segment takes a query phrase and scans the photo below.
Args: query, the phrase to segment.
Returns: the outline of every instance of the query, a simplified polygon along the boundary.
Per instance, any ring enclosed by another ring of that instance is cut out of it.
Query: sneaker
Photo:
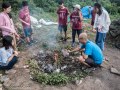
[[[71,43],[73,44],[70,46],[75,47],[75,43]]]

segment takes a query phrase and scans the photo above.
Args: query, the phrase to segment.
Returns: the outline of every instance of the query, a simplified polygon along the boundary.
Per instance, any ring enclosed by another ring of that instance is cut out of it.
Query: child
[[[75,38],[77,32],[78,36],[79,38],[79,36],[82,32],[82,21],[83,17],[82,19],[82,13],[80,11],[80,4],[79,6],[78,4],[74,6],[74,11],[71,13],[70,18],[71,25],[72,29],[72,47],[76,46],[75,45]]]
[[[31,26],[30,15],[28,6],[28,2],[27,1],[23,1],[22,4],[22,8],[19,13],[19,20],[21,21],[23,28],[26,39],[26,40],[29,46],[30,45],[32,44],[32,30]]]
[[[0,70],[8,70],[12,68],[17,61],[18,52],[13,50],[12,46],[13,48],[13,38],[10,36],[4,36],[3,39],[3,46],[0,50]]]
[[[62,30],[64,30],[64,37],[65,35],[64,40],[65,42],[67,39],[67,20],[69,13],[68,9],[64,6],[63,1],[62,1],[60,2],[59,3],[60,7],[59,8],[57,11],[58,17],[58,21],[59,25],[58,28],[60,32],[60,33],[62,37]],[[62,38],[63,40],[63,37]]]

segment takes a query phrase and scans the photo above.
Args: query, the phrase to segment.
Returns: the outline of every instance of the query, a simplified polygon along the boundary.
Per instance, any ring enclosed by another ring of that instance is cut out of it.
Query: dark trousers
[[[89,58],[85,60],[86,63],[92,67],[99,67],[100,65],[101,64],[97,64],[92,60],[94,59]]]
[[[0,64],[0,70],[7,70],[12,69],[15,63],[17,63],[18,59],[18,57],[14,56],[12,60],[9,62],[7,66],[1,66]]]
[[[78,38],[79,36],[82,32],[82,30],[76,29],[72,29],[72,43],[76,42],[75,41],[75,38],[77,32]]]

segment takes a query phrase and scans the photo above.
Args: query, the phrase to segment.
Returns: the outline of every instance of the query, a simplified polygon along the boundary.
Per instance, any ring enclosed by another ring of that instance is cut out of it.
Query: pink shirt
[[[29,8],[28,10],[24,10],[24,6],[20,11],[19,14],[19,18],[26,22],[26,23],[30,24],[30,25],[25,25],[27,24],[23,23],[22,22],[23,28],[30,27],[31,27],[31,25],[30,17]]]
[[[0,12],[0,25],[2,32],[3,36],[7,35],[11,35],[11,31],[12,33],[16,33],[12,19],[11,20],[7,13],[2,12],[1,14]]]

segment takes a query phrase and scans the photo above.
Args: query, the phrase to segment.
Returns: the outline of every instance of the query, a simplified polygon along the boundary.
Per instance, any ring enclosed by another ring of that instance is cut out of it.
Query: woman
[[[5,3],[2,4],[3,13],[2,11],[0,14],[0,28],[2,31],[2,35],[4,36],[8,35],[13,37],[14,43],[14,49],[16,49],[16,37],[20,37],[19,36],[15,30],[14,25],[12,19],[9,15],[11,14],[9,14],[11,11],[11,5],[10,4],[5,2]]]
[[[77,4],[73,7],[75,8],[73,12],[71,13],[70,17],[70,21],[72,29],[72,47],[76,46],[75,45],[75,38],[77,32],[78,36],[79,38],[79,36],[82,32],[82,18],[83,20],[82,13],[80,11],[80,5]]]
[[[3,39],[3,46],[0,50],[0,69],[3,70],[8,70],[12,68],[17,61],[18,52],[13,50],[13,38],[10,36],[4,36]]]
[[[96,37],[96,44],[100,47],[103,52],[104,49],[104,44],[106,36],[106,34],[109,30],[110,22],[111,24],[110,18],[108,12],[104,9],[102,7],[99,3],[95,3],[94,6],[94,7],[96,14],[94,24],[93,32],[97,32]]]

